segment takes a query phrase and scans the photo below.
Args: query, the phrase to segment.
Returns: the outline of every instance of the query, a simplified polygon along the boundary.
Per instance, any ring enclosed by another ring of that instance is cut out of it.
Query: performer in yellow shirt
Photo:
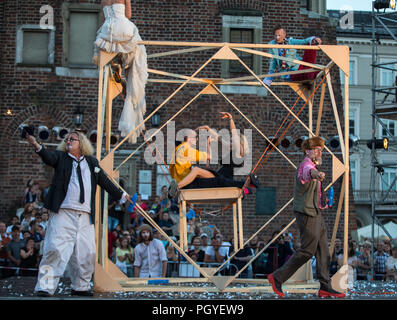
[[[193,130],[186,135],[183,141],[176,149],[174,158],[172,162],[169,166],[170,173],[173,179],[170,185],[170,194],[175,194],[178,187],[178,190],[191,183],[196,178],[215,178],[214,174],[209,171],[192,165],[195,163],[204,162],[208,165],[211,158],[211,152],[210,145],[213,138],[208,136],[207,143],[207,152],[198,151],[195,147],[197,143],[197,133]]]

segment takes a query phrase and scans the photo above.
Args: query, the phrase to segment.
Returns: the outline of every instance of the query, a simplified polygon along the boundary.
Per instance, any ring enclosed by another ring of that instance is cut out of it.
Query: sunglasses
[[[66,144],[69,140],[72,144],[74,141],[79,141],[79,139],[71,138],[66,138],[64,141]]]

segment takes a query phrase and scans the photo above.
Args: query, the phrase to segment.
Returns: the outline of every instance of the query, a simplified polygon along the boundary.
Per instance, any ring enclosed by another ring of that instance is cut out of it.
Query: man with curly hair
[[[52,296],[57,288],[59,280],[63,275],[68,264],[71,278],[72,295],[85,296],[92,296],[90,283],[94,270],[96,253],[94,224],[95,218],[95,198],[97,185],[103,188],[114,198],[124,203],[130,197],[113,184],[100,167],[97,159],[92,156],[94,150],[88,139],[82,132],[72,131],[58,147],[57,150],[49,150],[38,143],[33,135],[26,134],[27,141],[33,146],[44,163],[54,168],[54,174],[49,191],[45,199],[44,207],[49,210],[50,216],[45,238],[43,256],[39,268],[38,280],[35,289],[39,296]]]

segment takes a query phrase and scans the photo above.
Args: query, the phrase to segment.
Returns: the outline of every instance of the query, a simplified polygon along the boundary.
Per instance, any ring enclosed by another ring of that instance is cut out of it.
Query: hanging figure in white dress
[[[137,127],[144,119],[143,117],[146,111],[145,90],[145,86],[148,78],[147,65],[147,56],[145,46],[136,44],[142,40],[137,29],[134,23],[129,20],[131,17],[131,0],[102,0],[101,4],[104,13],[105,21],[98,31],[94,47],[94,55],[93,59],[94,63],[98,64],[99,50],[120,54],[122,67],[123,68],[126,81],[126,92],[124,106],[119,122],[118,128],[121,132],[121,136],[124,137],[129,134],[131,130]],[[144,128],[143,124],[129,139],[129,143],[136,143],[137,138]],[[119,72],[118,76],[121,76]]]

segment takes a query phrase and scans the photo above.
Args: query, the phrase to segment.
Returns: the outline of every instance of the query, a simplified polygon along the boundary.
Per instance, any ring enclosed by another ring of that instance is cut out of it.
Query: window
[[[54,39],[55,29],[41,29],[39,25],[22,25],[18,27],[17,33],[16,62],[19,65],[36,67],[44,66],[48,66],[54,63]]]
[[[396,121],[392,120],[384,119],[382,119],[382,121],[390,132],[391,136],[396,136]],[[381,133],[381,137],[388,137],[389,135],[385,128],[380,124],[379,125],[379,132]]]
[[[358,159],[354,159],[354,157],[351,157],[350,160],[350,173],[351,177],[352,189],[355,190],[359,189],[359,184],[358,180],[359,174],[359,164],[358,166],[359,161]]]
[[[253,43],[254,31],[253,29],[230,29],[230,43]],[[249,73],[245,67],[239,61],[231,60],[230,63],[230,67],[229,71],[231,75],[234,74],[247,74]],[[237,56],[246,64],[248,68],[253,69],[253,55],[245,52],[236,52]]]
[[[228,43],[262,43],[262,33],[263,17],[261,12],[245,12],[230,9],[222,11],[222,41]],[[221,60],[221,76],[226,79],[240,76],[251,75],[247,69],[238,61],[232,60]],[[235,94],[252,94],[266,97],[267,91],[264,87],[260,86],[228,85],[221,85],[220,88],[222,92],[226,94],[230,93]],[[237,50],[232,50],[254,73],[258,75],[262,74],[262,57],[258,55],[255,55]]]
[[[166,166],[162,165],[157,165],[157,170],[156,189],[156,195],[161,195],[161,189],[163,186],[167,186],[168,189],[169,184],[172,179]]]
[[[391,87],[396,85],[396,83],[395,79],[397,74],[396,71],[391,70],[382,68],[380,68],[380,86]],[[392,64],[387,64],[383,66],[385,67],[395,69],[397,69],[397,64],[396,64],[390,63]],[[391,60],[381,59],[380,63],[392,62],[391,61]]]
[[[357,58],[355,57],[350,57],[349,66],[349,85],[357,85],[357,72],[356,68],[357,62]],[[344,73],[341,69],[340,71],[340,79],[341,85],[344,85]]]
[[[359,136],[359,117],[360,105],[359,103],[349,102],[349,135]]]
[[[396,176],[396,170],[394,169],[388,168],[384,168],[384,173],[385,174],[381,175],[381,190],[383,191],[387,191],[390,187],[391,184],[394,180]],[[392,188],[393,191],[397,191],[397,185],[395,182]]]
[[[93,44],[96,38],[96,33],[101,24],[100,20],[100,6],[95,4],[78,4],[64,3],[62,8],[63,12],[64,22],[63,47],[64,47],[63,58],[63,65],[72,68],[96,68],[92,61],[93,53]]]

